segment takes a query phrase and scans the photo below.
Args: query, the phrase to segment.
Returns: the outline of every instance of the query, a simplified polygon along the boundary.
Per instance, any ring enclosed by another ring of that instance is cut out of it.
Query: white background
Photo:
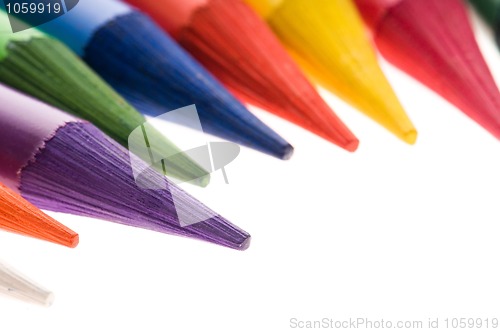
[[[0,331],[290,331],[290,319],[315,320],[326,318],[342,319],[365,317],[374,320],[422,320],[452,317],[500,318],[500,208],[500,143],[442,99],[402,73],[383,63],[384,70],[419,131],[418,145],[405,145],[356,111],[325,92],[325,97],[362,141],[356,154],[350,154],[300,129],[264,112],[256,113],[296,147],[293,160],[282,162],[247,149],[226,168],[231,184],[224,185],[220,171],[214,175],[207,201],[209,206],[252,234],[252,246],[244,253],[197,241],[122,226],[107,222],[51,213],[57,219],[80,233],[80,246],[73,250],[6,233],[0,233],[0,258],[56,293],[56,300],[51,308],[39,307],[0,296]],[[481,46],[496,78],[500,79],[500,54],[493,43],[492,34],[475,18],[475,26]]]

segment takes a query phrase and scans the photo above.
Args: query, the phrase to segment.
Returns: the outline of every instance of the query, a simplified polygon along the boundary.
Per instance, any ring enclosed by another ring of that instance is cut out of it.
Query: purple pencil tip
[[[145,172],[141,175],[150,183],[155,184],[155,189],[144,188],[134,177],[131,164],[137,165],[143,162],[135,159],[132,164],[128,151],[112,141],[91,124],[80,122],[71,122],[58,129],[53,137],[47,141],[27,166],[21,170],[21,191],[23,196],[42,209],[75,214],[112,221],[135,227],[202,240],[238,250],[246,250],[250,243],[250,235],[208,208],[151,168],[144,166]]]
[[[248,238],[243,241],[240,247],[239,249],[238,247],[239,250],[244,251],[250,247],[251,241],[251,236],[248,237]]]

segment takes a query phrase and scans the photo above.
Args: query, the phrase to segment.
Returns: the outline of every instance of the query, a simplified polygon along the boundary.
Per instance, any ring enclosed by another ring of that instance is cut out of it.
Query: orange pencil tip
[[[79,243],[79,235],[75,233],[70,238],[67,245],[65,245],[71,248],[76,248]]]

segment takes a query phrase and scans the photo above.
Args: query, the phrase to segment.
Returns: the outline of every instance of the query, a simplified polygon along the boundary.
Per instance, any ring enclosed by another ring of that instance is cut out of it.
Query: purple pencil
[[[145,189],[137,184],[134,177],[128,151],[116,144],[95,127],[87,122],[80,120],[4,86],[0,86],[0,180],[13,189],[19,191],[23,197],[42,209],[91,217],[170,234],[194,238],[240,250],[246,249],[250,242],[250,235],[206,207],[138,159],[134,159],[132,165],[145,171],[141,175],[156,187],[166,189]],[[183,223],[179,215],[188,215],[198,222]]]

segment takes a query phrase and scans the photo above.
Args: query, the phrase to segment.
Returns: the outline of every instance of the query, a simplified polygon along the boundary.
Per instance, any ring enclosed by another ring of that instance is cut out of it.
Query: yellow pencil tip
[[[405,142],[411,145],[413,145],[416,143],[418,136],[418,132],[414,129],[410,130],[403,134],[402,139]]]
[[[286,46],[292,56],[303,69],[319,83],[355,107],[393,133],[397,137],[409,144],[414,144],[417,139],[417,133],[415,129],[380,67],[373,46],[368,39],[364,25],[352,1],[348,0],[325,1],[321,0],[289,0],[282,3],[267,20],[270,25]],[[355,149],[355,144],[346,148]]]

